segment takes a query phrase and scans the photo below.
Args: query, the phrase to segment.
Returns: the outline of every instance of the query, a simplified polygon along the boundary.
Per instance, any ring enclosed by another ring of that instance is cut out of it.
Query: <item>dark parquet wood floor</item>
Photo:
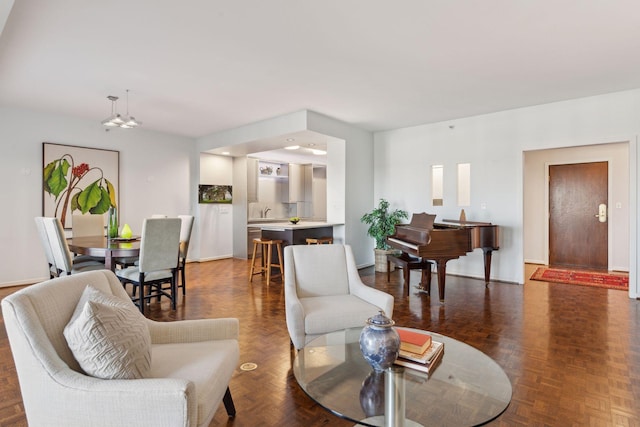
[[[391,283],[386,283],[386,273],[375,273],[371,267],[360,271],[365,283],[395,295],[394,321],[400,325],[431,330],[463,341],[490,355],[505,371],[513,384],[513,399],[506,411],[488,425],[495,426],[640,426],[640,301],[632,300],[622,291],[529,281],[523,286],[495,282],[486,288],[481,280],[451,276],[447,277],[447,302],[442,306],[438,300],[412,291],[408,298],[399,273],[393,273]],[[170,311],[167,302],[152,306],[150,317],[163,321],[209,317],[236,317],[240,319],[241,363],[254,362],[259,367],[252,371],[236,370],[230,385],[238,413],[234,419],[229,419],[221,405],[211,426],[353,426],[317,405],[300,390],[292,374],[288,333],[285,326],[284,299],[281,282],[275,281],[267,289],[257,276],[250,285],[248,278],[249,262],[238,258],[201,263],[187,265],[188,290],[186,298],[180,299],[177,311]],[[18,383],[5,331],[3,326],[0,330],[0,426],[26,426]],[[0,289],[1,298],[18,288]],[[411,278],[412,285],[418,282],[420,276],[414,271]],[[526,277],[531,276],[534,266],[526,266]]]

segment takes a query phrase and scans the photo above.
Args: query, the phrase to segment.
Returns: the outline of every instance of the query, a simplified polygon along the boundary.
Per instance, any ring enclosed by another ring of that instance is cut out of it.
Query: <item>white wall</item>
[[[527,151],[524,156],[524,257],[526,262],[546,264],[548,260],[548,171],[550,165],[607,161],[609,178],[608,183],[609,192],[608,211],[609,247],[609,270],[629,271],[629,229],[630,225],[629,208],[629,143],[613,143],[607,144],[569,148]],[[594,215],[598,209],[594,205]]]
[[[148,131],[143,128],[129,130],[119,129],[106,132],[99,122],[0,106],[0,144],[3,154],[0,160],[0,178],[2,185],[2,208],[0,212],[0,238],[5,244],[0,247],[0,257],[2,264],[0,271],[0,286],[5,286],[37,282],[48,277],[46,262],[36,230],[33,217],[42,215],[42,143],[46,142],[116,150],[120,152],[120,224],[128,223],[135,233],[141,231],[142,220],[151,214],[162,213],[173,215],[191,212],[191,201],[193,190],[192,162],[198,157],[192,139]]]
[[[472,175],[471,207],[465,207],[467,220],[490,221],[501,226],[501,249],[493,257],[492,278],[505,281],[523,283],[524,276],[523,233],[523,152],[538,149],[591,145],[622,141],[635,141],[640,131],[640,90],[633,90],[513,110],[450,121],[377,133],[375,137],[375,198],[385,197],[395,206],[414,212],[426,211],[437,214],[437,220],[446,217],[458,218],[460,209],[455,203],[455,171],[457,163],[470,162]],[[429,169],[432,164],[443,164],[445,168],[445,198],[443,207],[431,207]],[[481,251],[476,252],[448,263],[448,272],[480,277],[483,271]],[[630,270],[631,296],[637,293],[635,249],[635,239],[629,243],[632,263]],[[638,221],[635,216],[637,200],[630,197],[631,234],[635,236]],[[632,196],[637,188],[634,156],[631,160],[629,190]]]
[[[228,157],[215,155],[204,153],[200,153],[199,180],[199,184],[206,185],[232,185],[232,159]]]

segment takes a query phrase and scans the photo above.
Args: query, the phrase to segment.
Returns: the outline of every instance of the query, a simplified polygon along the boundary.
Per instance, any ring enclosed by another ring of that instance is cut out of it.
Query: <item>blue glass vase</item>
[[[359,342],[361,351],[366,361],[377,371],[383,371],[392,366],[398,356],[400,344],[400,337],[393,327],[395,322],[387,317],[382,310],[378,314],[368,319],[366,325],[361,332]]]

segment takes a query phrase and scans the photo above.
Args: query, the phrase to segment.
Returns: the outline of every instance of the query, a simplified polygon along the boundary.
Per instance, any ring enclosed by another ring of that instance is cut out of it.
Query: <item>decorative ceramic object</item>
[[[127,239],[130,239],[132,236],[132,231],[129,225],[127,224],[125,224],[122,228],[120,235],[120,237]]]
[[[393,365],[398,355],[400,344],[400,337],[393,327],[394,321],[385,316],[384,312],[380,311],[378,314],[368,319],[367,324],[362,330],[359,341],[361,351],[366,361],[377,371],[383,371]]]
[[[384,384],[385,376],[384,372],[372,370],[363,382],[360,392],[360,404],[366,416],[369,417],[384,415]]]
[[[291,217],[289,220],[291,223],[295,225],[296,224],[300,221],[300,218],[298,217]]]

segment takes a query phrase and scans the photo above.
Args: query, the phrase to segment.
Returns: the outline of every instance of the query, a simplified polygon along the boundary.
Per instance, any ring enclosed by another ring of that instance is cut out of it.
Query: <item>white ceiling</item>
[[[49,111],[101,121],[111,113],[107,95],[125,96],[125,89],[130,89],[130,112],[143,122],[144,128],[195,137],[304,109],[309,109],[372,131],[397,128],[640,87],[640,3],[636,0],[393,0],[108,0],[0,0],[0,105]],[[125,113],[125,103],[119,102],[119,112]]]

